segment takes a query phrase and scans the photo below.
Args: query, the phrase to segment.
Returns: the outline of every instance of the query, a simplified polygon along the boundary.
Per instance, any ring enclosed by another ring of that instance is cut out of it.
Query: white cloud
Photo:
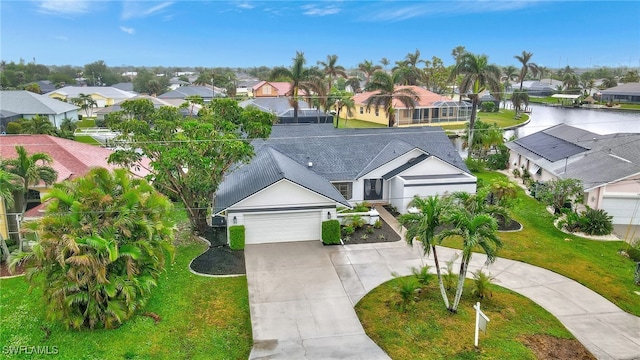
[[[135,34],[135,30],[136,29],[127,27],[123,26],[120,26],[120,30],[131,35]]]
[[[37,0],[38,7],[38,11],[42,13],[58,15],[73,15],[87,13],[90,7],[90,0]]]
[[[235,6],[241,9],[245,9],[247,10],[255,8],[255,6],[248,2],[245,1],[241,2],[237,2]]]
[[[312,4],[302,6],[303,12],[304,15],[313,16],[325,16],[339,13],[343,10],[335,5],[331,5],[322,7]]]
[[[171,1],[167,1],[158,3],[149,1],[129,0],[124,0],[123,3],[123,9],[121,17],[122,20],[126,20],[134,18],[142,18],[165,12],[163,11],[170,6],[175,2]]]

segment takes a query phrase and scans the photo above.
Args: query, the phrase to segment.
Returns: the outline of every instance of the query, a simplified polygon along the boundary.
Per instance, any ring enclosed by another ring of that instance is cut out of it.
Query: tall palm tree
[[[447,309],[450,307],[448,298],[444,284],[437,254],[436,243],[436,234],[441,228],[443,216],[449,209],[449,204],[446,199],[435,196],[430,196],[425,199],[415,196],[408,206],[416,207],[419,211],[418,213],[412,213],[402,214],[398,219],[401,225],[407,229],[405,236],[406,241],[413,246],[414,239],[422,243],[424,254],[428,257],[432,252],[434,257],[435,266],[441,294],[444,304]]]
[[[447,229],[436,236],[438,241],[451,237],[456,237],[462,239],[462,256],[459,273],[456,293],[453,304],[449,309],[452,313],[456,312],[463,292],[465,280],[469,264],[473,254],[473,250],[479,248],[483,250],[487,257],[487,264],[494,262],[496,252],[502,245],[502,243],[496,234],[497,230],[497,223],[495,218],[488,214],[480,212],[470,211],[463,206],[453,208],[446,217],[446,222],[452,226],[452,228]]]
[[[360,80],[356,77],[349,77],[346,82],[346,86],[350,86],[354,93],[359,93],[361,90],[360,84]]]
[[[367,110],[373,107],[377,110],[380,106],[387,112],[389,127],[393,127],[395,123],[395,115],[394,100],[398,100],[407,108],[413,109],[419,100],[418,96],[411,88],[405,87],[396,87],[396,82],[393,76],[381,71],[374,73],[366,90],[376,92],[365,100]]]
[[[24,120],[21,123],[22,129],[22,133],[29,134],[39,134],[54,135],[56,128],[50,121],[48,117],[43,115],[37,115],[30,119]]]
[[[333,82],[334,78],[338,77],[342,77],[346,79],[348,76],[344,67],[336,64],[338,59],[338,55],[327,55],[327,62],[318,61],[318,65],[322,67],[323,74],[328,77],[328,86],[327,93],[330,92],[332,85],[333,87]]]
[[[296,55],[293,59],[292,68],[278,67],[272,70],[270,78],[273,79],[281,77],[289,79],[291,87],[290,94],[291,98],[290,102],[294,110],[294,122],[298,122],[299,94],[301,89],[307,94],[317,93],[320,89],[317,88],[317,82],[313,81],[322,75],[317,68],[306,68],[305,66],[306,60],[303,52],[296,52]]]
[[[23,188],[22,182],[23,182],[21,178],[14,174],[5,170],[0,163],[0,201],[4,200],[7,208],[12,208],[14,204],[14,191],[21,191]]]
[[[522,65],[519,76],[520,86],[521,91],[523,87],[523,82],[528,72],[530,71],[534,77],[538,74],[538,70],[539,68],[537,64],[530,62],[533,53],[522,51],[522,54],[514,56]]]
[[[501,72],[500,68],[496,65],[488,63],[488,59],[486,55],[477,55],[470,53],[464,53],[455,67],[452,76],[462,75],[460,87],[460,95],[466,94],[472,100],[472,106],[469,127],[469,144],[473,144],[473,135],[480,93],[488,88],[492,93],[500,93],[500,76]]]
[[[522,109],[523,105],[526,108],[529,104],[529,96],[527,92],[525,91],[514,91],[511,97],[511,101],[514,107],[516,116],[519,114]]]
[[[505,90],[506,92],[511,85],[511,81],[516,81],[518,78],[518,71],[515,66],[511,65],[507,66],[502,68],[502,79],[504,84]]]
[[[345,108],[346,113],[345,122],[344,126],[347,127],[348,118],[354,115],[355,108],[355,104],[352,96],[342,96],[337,98],[331,98],[331,101],[333,101],[334,107],[337,113],[337,118],[336,122],[335,127],[339,127],[340,112]]]
[[[20,177],[23,183],[23,190],[25,197],[30,186],[37,185],[42,181],[47,185],[52,185],[57,179],[57,172],[50,166],[53,161],[50,155],[43,153],[36,153],[29,155],[23,146],[16,146],[17,157],[13,159],[3,160],[3,166],[4,170]],[[26,208],[26,201],[23,206],[23,212]]]
[[[386,67],[390,64],[390,60],[388,58],[384,57],[380,60],[380,62],[384,69],[386,69]]]
[[[358,70],[362,72],[364,74],[365,78],[365,87],[368,85],[371,77],[376,71],[382,70],[382,67],[379,65],[374,65],[372,61],[368,60],[365,60],[365,61],[359,64],[358,65]]]
[[[572,89],[577,87],[579,83],[578,78],[575,73],[565,73],[563,77],[563,86],[567,89]]]

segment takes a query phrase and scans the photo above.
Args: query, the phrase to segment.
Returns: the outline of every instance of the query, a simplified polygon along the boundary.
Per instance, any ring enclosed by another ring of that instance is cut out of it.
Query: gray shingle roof
[[[183,99],[189,96],[199,96],[203,98],[208,99],[212,98],[213,92],[210,87],[200,86],[182,86],[178,88],[165,93],[158,96],[158,98],[164,99],[171,98],[178,98]],[[216,87],[216,97],[221,95],[220,90]]]
[[[239,106],[245,108],[250,106],[254,106],[263,111],[268,112],[274,113],[278,116],[281,116],[292,108],[289,98],[279,97],[266,97],[262,98],[256,98],[243,101],[239,103]],[[304,101],[298,101],[299,109],[308,109],[309,105]]]
[[[635,82],[633,83],[627,83],[616,86],[612,88],[606,89],[601,91],[602,94],[609,94],[632,95],[640,95],[640,82]]]
[[[44,95],[37,94],[27,91],[14,91],[9,90],[5,91],[0,91],[0,110],[12,112],[16,114],[27,115],[52,115],[61,114],[80,109],[76,106]]]
[[[306,167],[296,162],[269,146],[263,146],[249,164],[241,166],[230,174],[223,182],[218,189],[214,203],[214,213],[219,213],[236,203],[281,180],[286,179],[346,206],[350,206],[348,202],[336,189],[332,184]]]

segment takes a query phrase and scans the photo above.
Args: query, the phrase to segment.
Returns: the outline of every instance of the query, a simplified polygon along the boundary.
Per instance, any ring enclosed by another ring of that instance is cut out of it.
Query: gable
[[[398,176],[419,176],[427,174],[430,175],[451,175],[460,174],[463,172],[459,169],[442,160],[436,157],[431,156],[427,159],[416,164],[399,173]]]
[[[237,210],[263,208],[284,208],[316,206],[334,206],[337,202],[286,179],[281,180],[234,204],[227,209],[232,210]]]
[[[403,154],[398,156],[382,165],[368,172],[360,174],[359,178],[380,178],[398,168],[416,160],[413,160],[425,155],[425,153],[419,149],[415,148]]]

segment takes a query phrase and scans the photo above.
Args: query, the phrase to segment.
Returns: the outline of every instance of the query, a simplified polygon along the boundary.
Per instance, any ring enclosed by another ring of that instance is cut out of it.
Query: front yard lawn
[[[403,279],[394,279],[372,290],[356,306],[356,310],[368,336],[394,359],[527,359],[546,358],[544,353],[535,350],[543,350],[559,359],[594,359],[591,355],[564,327],[557,319],[542,308],[528,299],[503,288],[491,285],[492,297],[481,301],[481,308],[490,320],[487,329],[487,334],[480,333],[479,349],[474,348],[474,335],[475,311],[472,307],[477,300],[471,294],[471,279],[467,281],[458,312],[455,316],[445,309],[434,276],[429,286],[418,295],[419,300],[408,307],[406,312],[401,311],[398,305],[401,298],[399,292],[394,289]],[[531,343],[544,345],[527,347]]]
[[[45,320],[40,288],[28,294],[28,285],[23,277],[0,280],[0,346],[42,346],[57,347],[59,359],[247,359],[252,345],[252,336],[246,277],[218,278],[203,277],[192,274],[188,268],[189,262],[204,251],[206,244],[188,242],[176,248],[176,262],[168,267],[146,308],[131,320],[115,330],[82,331],[65,330],[61,325]],[[24,354],[10,358],[50,358],[51,354],[38,356]],[[158,323],[154,319],[154,314],[158,316]]]
[[[497,256],[521,261],[545,268],[575,280],[603,296],[625,311],[640,317],[640,295],[636,294],[640,288],[633,283],[635,263],[631,260],[618,254],[618,250],[625,248],[625,243],[621,241],[600,241],[585,239],[563,233],[553,225],[553,215],[546,210],[545,206],[519,189],[518,194],[519,202],[513,210],[513,217],[523,225],[523,230],[519,232],[500,233],[499,235],[505,246],[498,252]],[[506,178],[504,174],[484,172],[474,175],[486,182]],[[458,247],[458,242],[453,239],[443,242],[443,246]]]

